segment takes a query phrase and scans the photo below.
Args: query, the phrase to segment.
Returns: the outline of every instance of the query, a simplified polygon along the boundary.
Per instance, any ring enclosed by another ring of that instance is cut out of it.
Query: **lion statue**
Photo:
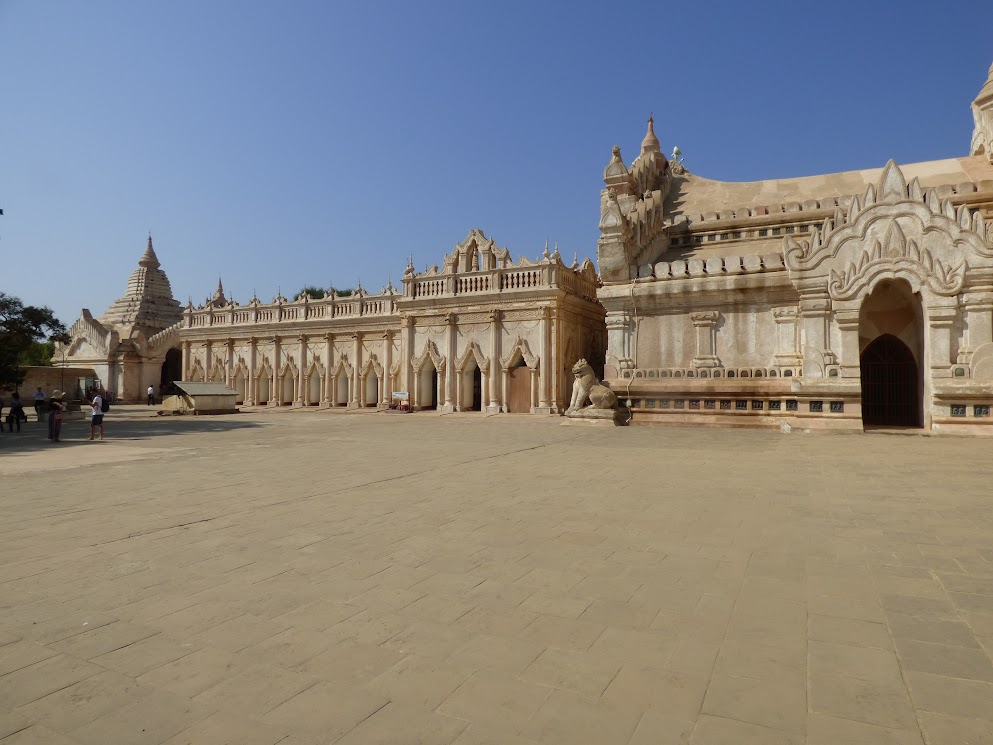
[[[575,379],[573,385],[571,401],[566,413],[574,412],[584,409],[611,410],[617,408],[617,399],[614,393],[598,380],[589,363],[584,359],[579,359],[572,368]],[[591,401],[589,406],[583,406],[587,400]]]

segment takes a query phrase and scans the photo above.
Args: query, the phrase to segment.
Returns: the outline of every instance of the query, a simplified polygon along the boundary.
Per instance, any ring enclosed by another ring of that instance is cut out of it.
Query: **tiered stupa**
[[[170,283],[158,260],[154,250],[151,235],[149,235],[146,249],[129,279],[126,294],[114,302],[97,320],[103,326],[117,330],[123,338],[128,338],[136,329],[148,336],[166,328],[182,320],[182,309],[180,303],[174,299]]]

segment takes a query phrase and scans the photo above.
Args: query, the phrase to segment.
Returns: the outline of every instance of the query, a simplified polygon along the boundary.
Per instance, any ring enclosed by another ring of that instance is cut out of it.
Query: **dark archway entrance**
[[[917,363],[911,350],[898,338],[888,333],[878,337],[865,348],[860,357],[861,377],[862,417],[864,426],[922,427],[921,417],[920,384]]]
[[[478,412],[482,410],[482,379],[480,367],[475,366],[472,375],[472,397],[470,410]]]
[[[173,383],[182,379],[182,353],[180,349],[172,348],[167,351],[164,362],[161,367],[160,382],[160,393],[163,395],[171,395],[175,393]]]

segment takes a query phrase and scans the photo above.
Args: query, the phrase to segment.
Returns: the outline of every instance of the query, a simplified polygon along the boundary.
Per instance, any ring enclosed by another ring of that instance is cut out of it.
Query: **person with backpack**
[[[97,391],[89,404],[91,407],[91,432],[89,440],[94,440],[97,432],[99,429],[100,440],[104,440],[104,428],[103,421],[104,415],[110,408],[108,400],[105,393],[102,397]]]

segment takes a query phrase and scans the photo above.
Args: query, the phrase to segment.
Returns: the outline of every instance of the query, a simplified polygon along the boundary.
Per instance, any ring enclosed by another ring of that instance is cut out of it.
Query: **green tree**
[[[324,289],[314,286],[306,286],[293,297],[295,301],[302,300],[305,295],[315,300],[324,299],[326,292]],[[354,294],[354,289],[341,289],[331,288],[331,292],[335,293],[340,297],[347,297]]]
[[[323,299],[325,295],[325,291],[319,287],[313,286],[306,286],[294,296],[293,300],[297,301],[302,300],[305,296],[309,296],[310,299]]]
[[[51,366],[55,346],[53,341],[32,341],[28,347],[22,352],[19,358],[19,364],[22,366]]]
[[[65,335],[65,327],[55,316],[51,309],[44,307],[26,306],[17,298],[0,292],[0,389],[16,389],[23,381],[26,373],[22,359],[32,359],[32,346],[48,337]]]

